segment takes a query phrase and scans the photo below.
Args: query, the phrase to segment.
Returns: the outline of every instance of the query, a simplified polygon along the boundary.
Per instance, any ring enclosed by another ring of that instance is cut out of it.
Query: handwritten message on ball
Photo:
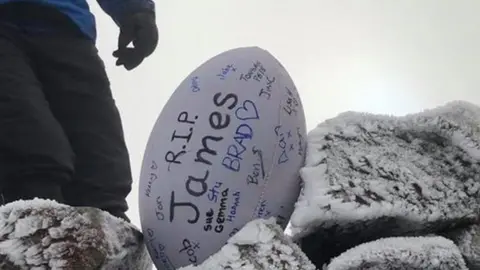
[[[306,129],[304,112],[296,87],[284,67],[268,52],[256,47],[232,49],[209,60],[194,71],[180,84],[163,109],[152,131],[145,153],[141,172],[139,200],[141,223],[151,257],[159,269],[174,269],[191,264],[199,264],[223,247],[226,241],[248,222],[254,219],[275,216],[281,226],[286,227],[300,191],[299,169],[303,166],[305,158]]]

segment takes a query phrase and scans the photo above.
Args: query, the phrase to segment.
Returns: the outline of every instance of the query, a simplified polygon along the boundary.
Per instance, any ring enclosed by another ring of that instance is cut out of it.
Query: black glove
[[[124,21],[120,22],[120,33],[118,41],[118,48],[112,55],[117,58],[116,65],[119,66],[123,65],[128,70],[132,70],[142,63],[145,58],[153,53],[158,43],[158,30],[156,24],[154,12],[137,12],[127,17]],[[134,47],[126,47],[132,42]]]

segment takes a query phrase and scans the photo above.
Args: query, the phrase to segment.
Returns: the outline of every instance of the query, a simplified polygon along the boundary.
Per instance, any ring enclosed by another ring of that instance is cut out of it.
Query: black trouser
[[[111,93],[109,82],[105,69],[93,42],[77,33],[67,34],[27,34],[18,28],[5,25],[0,20],[0,185],[4,203],[19,199],[28,199],[36,197],[53,199],[74,206],[92,206],[108,211],[114,215],[126,218],[124,213],[127,209],[126,197],[131,190],[132,181],[128,154],[123,135],[121,120]]]

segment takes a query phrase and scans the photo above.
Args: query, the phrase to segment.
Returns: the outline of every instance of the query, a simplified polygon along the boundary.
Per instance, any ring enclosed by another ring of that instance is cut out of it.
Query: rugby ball
[[[304,165],[306,146],[306,124],[302,104],[294,83],[282,65],[268,52],[257,47],[247,47],[230,50],[213,57],[195,70],[179,85],[162,110],[151,133],[144,155],[140,178],[139,201],[141,225],[151,257],[158,269],[174,269],[188,265],[197,265],[221,249],[228,239],[252,219],[275,217],[283,229],[287,225],[300,191],[299,169]]]

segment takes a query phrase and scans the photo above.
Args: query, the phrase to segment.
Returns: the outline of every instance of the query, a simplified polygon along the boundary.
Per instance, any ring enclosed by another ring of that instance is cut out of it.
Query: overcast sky
[[[130,151],[134,180],[134,189],[129,198],[130,208],[129,215],[134,223],[139,226],[137,186],[144,149],[151,129],[164,104],[179,84],[192,70],[212,56],[236,47],[259,46],[269,51],[281,61],[292,77],[301,95],[307,119],[308,130],[314,128],[316,124],[343,111],[351,110],[394,114],[399,115],[437,106],[449,101],[461,99],[480,104],[480,0],[410,0],[394,1],[380,0],[374,1],[271,0],[157,0],[157,20],[160,32],[160,42],[156,52],[137,69],[129,72],[114,66],[114,60],[111,54],[117,43],[118,30],[109,17],[102,12],[94,0],[90,0],[98,25],[98,46],[111,80],[113,92],[122,115],[127,142]]]

